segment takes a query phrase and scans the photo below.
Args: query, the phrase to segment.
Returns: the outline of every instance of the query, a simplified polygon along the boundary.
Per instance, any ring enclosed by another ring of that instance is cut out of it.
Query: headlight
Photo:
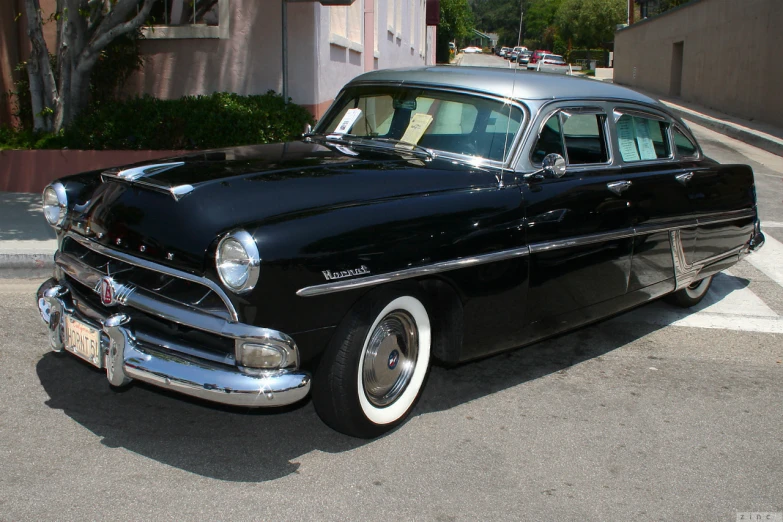
[[[60,227],[63,223],[67,210],[67,198],[65,188],[61,183],[57,182],[46,187],[43,192],[42,199],[42,205],[44,214],[47,221],[52,227]]]
[[[260,269],[260,256],[255,242],[248,232],[242,230],[232,232],[222,239],[218,245],[216,256],[216,266],[218,274],[223,284],[231,290],[237,293],[243,293],[252,290],[258,281]]]

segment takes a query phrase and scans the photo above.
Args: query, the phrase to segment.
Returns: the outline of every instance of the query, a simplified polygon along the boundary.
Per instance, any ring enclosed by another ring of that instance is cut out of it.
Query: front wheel
[[[344,434],[364,438],[373,438],[393,429],[405,419],[418,399],[428,372],[430,360],[431,332],[429,316],[423,302],[413,293],[391,293],[382,291],[359,302],[342,322],[320,364],[313,381],[313,403],[318,414],[327,425]]]
[[[685,308],[688,308],[697,305],[705,296],[710,288],[713,275],[694,282],[690,285],[667,296],[666,300],[671,304]]]

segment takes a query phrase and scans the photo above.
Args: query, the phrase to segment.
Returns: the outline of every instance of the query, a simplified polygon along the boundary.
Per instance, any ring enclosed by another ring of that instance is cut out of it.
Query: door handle
[[[607,183],[607,188],[614,193],[619,196],[632,185],[632,181],[627,181],[619,181]]]
[[[694,174],[693,172],[686,172],[688,173],[683,173],[675,176],[675,179],[684,186],[691,180]]]

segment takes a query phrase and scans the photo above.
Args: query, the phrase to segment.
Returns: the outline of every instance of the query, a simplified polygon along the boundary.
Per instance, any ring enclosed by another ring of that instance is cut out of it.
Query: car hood
[[[196,273],[204,273],[206,256],[221,234],[240,227],[253,233],[259,227],[348,205],[363,205],[382,199],[468,188],[481,185],[493,178],[486,170],[449,160],[437,159],[426,161],[422,156],[370,149],[353,149],[338,145],[301,142],[253,146],[209,151],[191,155],[147,162],[103,172],[102,181],[71,209],[69,224],[71,230],[112,248],[146,259]],[[121,177],[127,172],[141,174],[136,179]],[[171,191],[178,187],[188,187],[188,193]]]

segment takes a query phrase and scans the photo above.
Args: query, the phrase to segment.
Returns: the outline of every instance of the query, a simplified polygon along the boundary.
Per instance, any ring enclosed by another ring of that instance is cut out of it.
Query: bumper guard
[[[182,354],[141,341],[135,334],[129,317],[121,312],[102,319],[101,325],[83,316],[74,307],[67,288],[58,284],[56,280],[48,279],[37,291],[39,311],[49,330],[50,344],[52,351],[59,352],[65,348],[64,337],[66,316],[71,316],[102,331],[100,352],[104,361],[89,361],[106,369],[107,378],[112,385],[121,386],[129,383],[134,379],[205,400],[234,406],[255,407],[283,406],[297,402],[308,394],[310,387],[310,374],[294,370],[281,370],[249,374],[236,367]]]

